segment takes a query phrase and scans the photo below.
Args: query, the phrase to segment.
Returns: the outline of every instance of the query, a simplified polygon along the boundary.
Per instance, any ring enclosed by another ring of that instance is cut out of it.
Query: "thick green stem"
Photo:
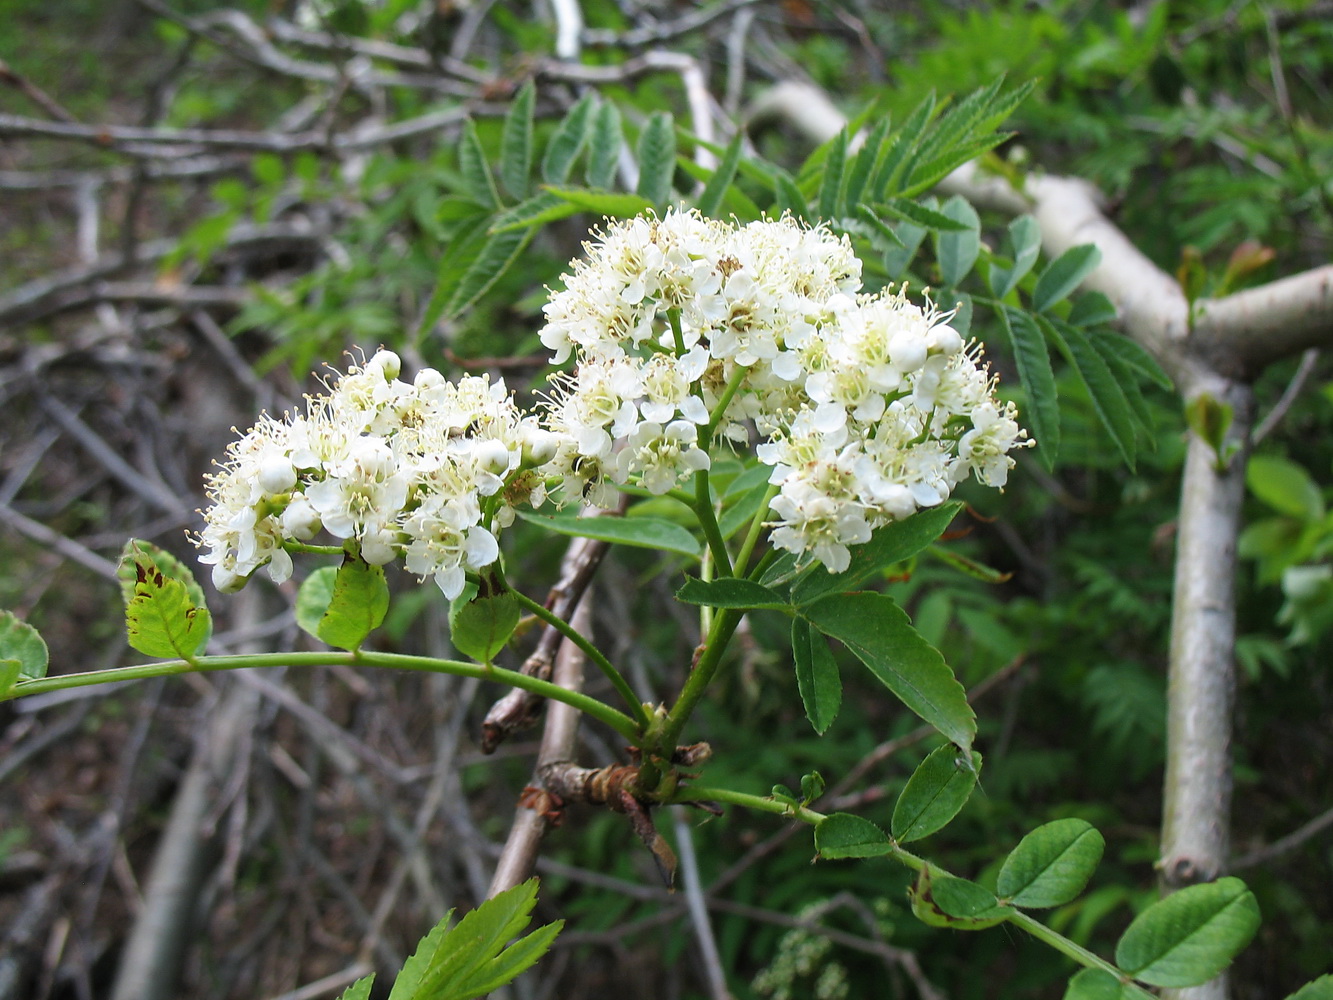
[[[0,697],[0,701],[69,688],[198,672],[209,672],[247,668],[345,665],[356,667],[374,667],[450,674],[504,683],[571,706],[609,726],[628,740],[637,741],[641,731],[634,720],[597,699],[515,671],[469,662],[390,653],[325,651],[298,653],[273,653],[198,657],[193,665],[186,660],[175,660],[57,676],[22,682]]]
[[[771,483],[750,525],[734,564],[734,571],[736,576],[744,576],[750,558],[762,532],[769,506],[780,490],[780,485]]]
[[[567,639],[578,647],[604,674],[628,706],[641,732],[647,729],[651,721],[646,711],[626,679],[591,641],[569,623],[546,607],[517,590],[509,587],[509,591],[523,608],[558,631]]]
[[[715,571],[718,575],[727,576],[732,575],[731,560],[719,527],[713,507],[713,499],[708,470],[703,470],[695,473],[694,478],[696,493],[693,508],[703,531],[715,564]]]
[[[704,651],[695,665],[678,699],[671,709],[662,728],[661,749],[668,751],[675,746],[685,725],[697,704],[709,686],[719,667],[730,640],[745,612],[732,609],[720,609],[706,638]]]

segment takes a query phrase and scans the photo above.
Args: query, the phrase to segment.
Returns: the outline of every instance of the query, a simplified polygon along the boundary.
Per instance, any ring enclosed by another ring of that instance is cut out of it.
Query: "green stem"
[[[701,448],[708,451],[711,446],[713,436],[721,422],[727,408],[749,374],[749,369],[738,365],[709,417],[709,421],[700,432]]]
[[[641,732],[647,728],[651,721],[646,711],[627,681],[602,652],[593,645],[591,641],[569,623],[541,604],[531,599],[517,589],[508,587],[508,591],[524,609],[555,629],[576,646],[601,670],[628,706]]]
[[[736,576],[744,576],[750,558],[764,526],[769,506],[780,490],[780,484],[770,484],[768,489],[750,525],[734,564],[734,571]]]
[[[730,789],[690,784],[679,788],[672,798],[672,802],[686,802],[701,801],[725,803],[796,819],[814,825],[826,818],[824,814],[799,806],[794,806],[769,797],[763,797]]]
[[[680,309],[669,309],[667,312],[668,321],[672,330],[677,357],[683,356],[686,352],[683,333],[680,321]]]
[[[746,579],[758,581],[771,564],[776,561],[779,556],[778,550],[774,549],[770,549],[763,555],[753,569],[747,574]]]
[[[193,665],[187,660],[174,660],[95,671],[54,676],[22,682],[0,697],[0,701],[69,688],[190,673],[284,666],[331,666],[374,667],[449,674],[499,682],[566,704],[604,723],[632,742],[639,738],[640,730],[634,719],[592,697],[516,671],[469,662],[373,651],[343,652],[329,650],[321,652],[248,654],[197,657]]]
[[[1009,917],[1009,922],[1017,926],[1083,966],[1104,971],[1120,980],[1123,986],[1128,986],[1135,996],[1156,1000],[1155,995],[1128,980],[1125,974],[1113,964],[1101,958],[1094,953],[1080,946],[1024,912],[1014,909]]]
[[[681,732],[693,711],[716,675],[733,633],[744,615],[743,611],[732,609],[719,609],[713,620],[711,628],[705,641],[705,649],[688,677],[679,697],[670,710],[662,728],[661,749],[667,754],[678,743]]]
[[[708,470],[701,470],[694,474],[695,490],[695,498],[692,507],[703,531],[715,563],[715,574],[723,576],[732,576],[732,563],[718,524],[713,506],[713,499]]]

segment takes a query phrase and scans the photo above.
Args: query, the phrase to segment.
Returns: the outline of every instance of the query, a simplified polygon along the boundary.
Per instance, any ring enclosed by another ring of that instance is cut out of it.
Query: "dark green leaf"
[[[1168,391],[1174,391],[1174,384],[1171,379],[1162,369],[1154,358],[1140,345],[1128,337],[1116,333],[1106,332],[1093,335],[1105,342],[1100,346],[1116,353],[1142,377]]]
[[[577,188],[549,188],[550,193],[560,199],[576,206],[580,209],[591,213],[618,218],[632,218],[653,207],[653,203],[638,194],[614,193]]]
[[[317,625],[316,636],[330,645],[351,651],[357,649],[368,635],[382,623],[389,607],[389,591],[382,566],[371,565],[359,556],[348,553],[335,574],[329,603]]]
[[[1302,987],[1290,996],[1285,1000],[1333,1000],[1333,974],[1324,975]]]
[[[892,853],[893,846],[888,837],[880,828],[868,820],[848,813],[835,813],[827,816],[816,825],[814,834],[817,853],[823,859],[836,859],[872,857]]]
[[[965,143],[934,159],[923,162],[913,162],[910,166],[910,182],[903,186],[899,193],[906,197],[913,197],[934,187],[955,170],[994,148],[1011,137],[1013,133],[995,133]]]
[[[1027,396],[1027,406],[1021,415],[1021,420],[1037,443],[1038,453],[1047,469],[1053,469],[1060,442],[1058,395],[1047,346],[1041,332],[1029,314],[1011,307],[1002,307],[997,312],[1008,335],[1022,386]]]
[[[848,568],[840,574],[831,574],[821,566],[817,566],[793,588],[793,601],[798,604],[808,604],[828,594],[854,590],[892,566],[917,554],[942,535],[962,507],[960,503],[950,502],[935,508],[925,509],[903,520],[891,522],[876,530],[868,542],[850,548],[851,557]]]
[[[488,241],[487,218],[481,217],[459,225],[439,262],[436,275],[436,284],[417,331],[417,338],[421,339],[433,330],[463,279],[468,274]]]
[[[452,645],[462,654],[489,665],[497,653],[503,649],[519,623],[521,611],[518,601],[508,592],[492,593],[487,596],[469,595],[465,593],[451,603],[449,618]]]
[[[1111,344],[1113,339],[1124,339],[1111,335],[1104,335],[1095,332],[1089,334],[1087,338],[1092,348],[1101,358],[1122,390],[1138,425],[1150,432],[1154,424],[1154,413],[1142,393],[1139,373],[1115,351]]]
[[[773,182],[775,189],[775,200],[774,205],[775,213],[780,215],[789,211],[796,219],[809,220],[809,211],[805,198],[791,177],[784,171],[776,171],[773,176]]]
[[[919,874],[910,892],[912,911],[922,922],[932,926],[963,930],[981,930],[994,926],[1008,918],[1010,912],[999,906],[996,897],[983,887],[970,881],[938,873],[928,867]]]
[[[1003,78],[998,78],[988,85],[962,97],[942,113],[929,134],[921,144],[920,153],[923,158],[932,158],[974,137],[976,124],[985,114],[1003,82]]]
[[[559,185],[566,183],[573,165],[587,140],[589,121],[596,106],[597,99],[595,92],[590,90],[574,105],[557,126],[546,148],[541,167],[543,180],[548,184]]]
[[[744,131],[739,131],[726,148],[716,169],[708,181],[697,202],[697,208],[703,215],[711,217],[715,216],[722,203],[723,197],[735,176],[740,157]]]
[[[927,229],[945,232],[965,232],[974,229],[970,218],[964,217],[956,218],[950,214],[936,210],[913,200],[904,198],[893,198],[875,207],[880,211],[897,218],[906,220]]]
[[[997,879],[997,893],[1016,906],[1038,908],[1060,906],[1073,901],[1082,892],[1103,856],[1104,841],[1100,833],[1084,820],[1070,817],[1045,824],[1025,836],[1005,861]]]
[[[937,258],[944,283],[949,287],[955,287],[969,274],[977,258],[980,248],[980,219],[970,203],[956,194],[943,205],[941,213],[965,227],[961,230],[942,231],[936,234]]]
[[[1049,264],[1038,278],[1033,292],[1032,307],[1036,312],[1045,312],[1072,293],[1082,280],[1096,268],[1101,258],[1101,251],[1093,244],[1084,244],[1069,249]]]
[[[691,576],[676,594],[676,599],[688,604],[735,609],[786,609],[788,604],[781,595],[758,583],[733,577],[727,577],[710,581],[704,581]]]
[[[519,517],[529,522],[564,535],[597,539],[619,544],[669,551],[696,558],[702,553],[700,543],[688,530],[673,522],[658,518],[646,517],[579,517],[567,515],[551,516],[519,512]]]
[[[609,100],[599,106],[593,118],[586,174],[587,181],[590,187],[604,189],[611,187],[617,170],[623,139],[619,110]]]
[[[500,175],[505,189],[515,198],[521,200],[527,197],[529,189],[529,177],[532,165],[533,141],[533,118],[535,98],[534,83],[530,79],[519,91],[504,119],[501,144]]]
[[[966,804],[976,784],[982,764],[981,755],[975,752],[965,753],[950,744],[936,748],[916,769],[897,800],[891,822],[891,834],[900,844],[922,839],[946,826]]]
[[[1040,227],[1032,215],[1023,215],[1013,220],[1008,227],[1002,252],[1013,262],[1007,269],[993,264],[988,275],[988,283],[995,298],[1002,298],[1015,288],[1031,269],[1039,256],[1041,244],[1040,237]]]
[[[818,734],[822,735],[835,720],[841,701],[842,687],[837,665],[825,639],[812,631],[808,623],[801,618],[794,618],[792,625],[792,643],[794,664],[799,690],[807,717]]]
[[[636,192],[659,210],[664,209],[671,196],[671,183],[675,162],[675,136],[672,116],[668,112],[658,111],[650,116],[640,135],[637,150],[639,165],[639,178]]]
[[[459,142],[459,167],[465,193],[473,200],[490,210],[499,210],[501,203],[498,191],[474,124],[470,119],[465,124]]]
[[[165,575],[148,556],[139,555],[134,558],[137,576],[133,596],[125,609],[129,644],[136,650],[151,657],[190,659],[201,649],[211,634],[211,619],[208,610],[192,601],[184,582]]]
[[[446,305],[443,314],[446,318],[459,315],[484,295],[515,263],[533,236],[534,230],[529,228],[524,230],[502,232],[488,237],[475,258],[461,277]]]
[[[1126,988],[1116,976],[1102,969],[1089,969],[1083,970],[1071,978],[1062,1000],[1123,1000],[1127,995]]]
[[[8,611],[0,611],[0,659],[15,665],[4,669],[6,676],[13,675],[9,682],[10,686],[20,679],[27,680],[40,679],[46,675],[49,659],[49,653],[46,643],[35,628]]]
[[[892,139],[882,158],[878,162],[869,186],[870,194],[868,201],[879,202],[888,197],[900,194],[902,176],[911,154],[915,149],[927,124],[933,116],[935,108],[935,98],[932,92],[915,108],[904,123],[903,127]]]
[[[1092,347],[1083,331],[1058,320],[1037,317],[1048,337],[1053,339],[1087,391],[1097,415],[1128,466],[1134,469],[1136,452],[1136,429],[1132,410],[1122,387],[1102,358]]]
[[[976,720],[963,689],[941,655],[912,628],[906,614],[887,595],[865,592],[828,596],[801,610],[814,627],[847,646],[906,706],[964,750],[969,750],[976,731]]]
[[[1095,290],[1083,293],[1073,300],[1068,320],[1071,324],[1082,327],[1090,327],[1114,322],[1118,314],[1115,306],[1105,294]]]
[[[1116,949],[1116,964],[1135,978],[1150,985],[1174,988],[1203,984],[1221,972],[1253,936],[1261,920],[1255,898],[1240,879],[1227,876],[1215,882],[1191,886],[1162,899],[1138,915],[1121,938]]]
[[[846,164],[848,133],[845,127],[838,135],[831,146],[826,160],[818,198],[818,213],[821,219],[827,220],[839,217],[842,213],[840,198],[844,180],[843,174]]]

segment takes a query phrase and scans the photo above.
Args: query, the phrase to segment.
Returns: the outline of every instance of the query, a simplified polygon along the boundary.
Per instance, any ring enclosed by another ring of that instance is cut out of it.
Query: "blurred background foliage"
[[[1102,187],[1115,220],[1137,245],[1199,295],[1217,295],[1328,261],[1333,228],[1333,20],[1325,3],[1154,2],[1125,7],[1072,0],[932,3],[756,3],[749,45],[759,54],[739,106],[780,78],[809,76],[851,117],[869,106],[900,123],[927,94],[964,94],[1001,76],[1036,88],[1005,125],[1017,134],[995,153],[995,169],[1076,174]],[[1154,894],[1173,542],[1184,424],[1175,395],[1146,387],[1152,428],[1127,471],[1076,378],[1060,373],[1063,446],[1053,474],[1025,456],[1003,497],[977,492],[946,548],[1005,577],[988,583],[926,556],[887,584],[969,687],[993,681],[978,706],[986,765],[979,793],[931,849],[961,874],[994,879],[994,863],[1035,823],[1076,814],[1107,835],[1107,859],[1085,898],[1052,914],[1055,926],[1101,951]],[[220,175],[163,187],[136,211],[111,213],[102,242],[170,236],[158,280],[250,287],[247,304],[222,317],[237,349],[282,400],[296,400],[310,370],[352,348],[384,344],[442,370],[500,368],[519,389],[543,364],[537,334],[544,298],[593,220],[580,213],[545,226],[522,252],[521,263],[438,325],[424,324],[451,253],[480,217],[457,144],[404,141],[335,158],[315,150],[245,155]],[[1279,996],[1331,967],[1333,843],[1326,832],[1277,855],[1263,850],[1333,804],[1333,686],[1328,669],[1333,601],[1333,367],[1313,355],[1266,373],[1258,389],[1264,410],[1300,389],[1256,453],[1243,552],[1234,841],[1240,873],[1257,893],[1266,923],[1236,968],[1237,997]],[[1002,929],[972,936],[928,931],[909,916],[905,874],[884,863],[809,865],[810,848],[757,817],[734,813],[695,826],[704,883],[726,904],[714,914],[724,963],[737,997],[917,996],[909,976],[866,943],[911,951],[927,979],[952,998],[1059,996],[1070,969],[1050,951]],[[164,125],[260,129],[310,93],[307,83],[265,73],[127,0],[0,0],[0,57],[84,121],[135,122],[154,99]],[[783,621],[754,614],[736,660],[690,734],[715,746],[709,779],[759,791],[817,769],[834,785],[866,759],[843,804],[886,825],[896,793],[928,747],[908,739],[916,725],[848,673],[842,714],[825,739],[810,732],[794,690]],[[548,842],[542,906],[570,920],[550,974],[560,995],[702,996],[690,974],[688,922],[663,918],[647,862],[617,816],[576,813]],[[642,690],[664,694],[690,656],[691,618],[671,602],[662,560],[617,553],[601,580],[598,630]],[[0,537],[0,605],[22,609],[68,663],[117,634],[115,599],[68,569],[50,570],[41,548],[8,531]],[[312,28],[446,52],[471,4],[248,1],[231,5],[252,15],[291,14]],[[533,59],[550,54],[554,33],[526,2],[489,3],[474,64],[501,71],[501,83],[470,106],[487,159],[498,159],[503,114]],[[8,191],[0,208],[1,295],[74,260],[75,221],[59,195]],[[225,941],[249,915],[273,912],[269,889],[290,863],[282,839],[246,852],[193,972],[198,996],[269,996],[239,979]],[[116,495],[101,490],[61,504],[55,473],[6,498],[15,509],[83,540],[116,534]],[[482,837],[502,839],[527,761],[462,754],[461,784]],[[322,219],[330,238],[240,274],[226,247],[232,227],[300,217]],[[634,143],[653,111],[679,111],[686,101],[677,75],[649,74],[598,88]],[[3,169],[83,170],[124,164],[114,152],[37,139],[0,146]],[[383,641],[409,651],[438,641],[441,610],[434,590],[405,589]],[[316,810],[316,824],[338,824],[346,862],[383,833],[363,802],[346,798]],[[563,547],[520,524],[506,546],[541,591]],[[779,122],[752,135],[761,155],[795,173],[811,143]],[[130,699],[110,698],[79,725],[83,741],[111,739],[136,718]],[[726,78],[726,33],[702,31],[670,42],[712,68],[716,93]],[[304,694],[349,727],[368,709],[335,683],[302,681]],[[71,334],[67,316],[15,325],[0,343],[6,355]],[[642,4],[584,0],[588,29],[621,33],[637,21]],[[415,719],[423,681],[375,678],[377,706]],[[575,93],[558,81],[538,99],[537,149],[544,148]],[[409,88],[386,89],[390,122],[459,101]],[[33,413],[18,405],[7,412],[0,472],[12,473]],[[31,794],[74,780],[46,754],[17,783]],[[336,954],[348,918],[326,917],[299,947]],[[324,129],[366,108],[352,87],[310,119]],[[132,857],[143,858],[162,819],[146,808],[127,833]],[[1002,339],[979,318],[976,327],[1005,383],[1018,385]],[[266,965],[272,985],[315,978],[327,960]],[[803,914],[862,943],[860,948],[785,925],[772,914]],[[153,795],[161,795],[184,739],[167,726]],[[283,837],[313,821],[269,789]],[[0,857],[25,847],[23,809],[9,811]],[[908,275],[916,286],[940,281],[928,244]],[[275,720],[268,741],[289,740],[298,759],[310,738]],[[615,65],[629,57],[612,45],[585,49],[585,63]],[[405,913],[395,930],[414,941],[430,915]],[[74,392],[83,376],[67,368],[53,374],[52,392]],[[998,248],[1007,219],[982,217],[984,239]],[[177,0],[171,8],[189,16],[216,10],[209,0]],[[155,693],[183,717],[191,698],[179,691]],[[174,351],[180,340],[162,331],[140,346]],[[50,996],[78,996],[75,984],[55,980]],[[350,904],[326,890],[326,916]],[[420,763],[430,746],[393,748]],[[590,735],[591,757],[615,756]],[[220,454],[214,432],[197,457]],[[162,389],[165,411],[185,398]]]

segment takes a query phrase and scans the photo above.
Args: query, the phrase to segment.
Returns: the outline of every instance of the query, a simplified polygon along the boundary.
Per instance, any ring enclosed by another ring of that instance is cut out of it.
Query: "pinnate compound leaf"
[[[800,611],[816,629],[844,644],[883,684],[891,690],[906,706],[964,751],[969,751],[976,732],[976,717],[967,701],[965,691],[939,653],[910,624],[908,617],[889,596],[868,591],[824,597]]]
[[[640,136],[637,146],[640,173],[636,192],[658,209],[664,208],[671,195],[671,181],[675,164],[675,136],[672,116],[668,112],[658,111],[651,115]]]
[[[372,986],[375,979],[374,973],[357,980],[345,989],[343,993],[339,996],[338,1000],[370,1000]]]
[[[894,839],[902,844],[921,839],[943,828],[961,811],[975,787],[982,764],[981,756],[978,752],[964,753],[951,744],[937,748],[918,766],[901,793],[895,807],[891,823],[891,832]]]
[[[488,665],[513,635],[521,617],[520,605],[513,595],[507,592],[494,593],[487,596],[473,596],[468,600],[465,594],[452,602],[449,617],[452,643],[459,652]]]
[[[834,721],[840,707],[842,692],[841,681],[836,662],[824,638],[813,631],[805,620],[794,617],[792,625],[792,641],[794,665],[799,690],[807,717],[818,735],[822,735]]]
[[[668,551],[696,558],[701,554],[701,544],[685,527],[662,518],[650,517],[581,517],[567,515],[551,516],[519,512],[519,516],[528,522],[567,536],[588,537],[613,543]]]
[[[48,647],[36,628],[25,622],[9,611],[0,611],[0,659],[5,665],[0,671],[0,694],[8,690],[21,679],[28,680],[40,679],[46,675],[49,659]]]
[[[201,650],[211,634],[211,618],[207,608],[197,604],[191,599],[185,582],[165,575],[148,556],[135,556],[136,579],[133,596],[126,607],[126,624],[129,644],[136,650],[150,657],[190,659]]]
[[[538,227],[574,214],[581,210],[579,206],[559,197],[551,191],[544,190],[500,214],[490,221],[487,232],[492,235],[500,233]]]
[[[691,576],[675,595],[677,599],[687,604],[736,609],[786,609],[789,605],[780,594],[758,583],[744,579],[727,577],[707,582]]]
[[[1078,285],[1100,262],[1102,252],[1093,244],[1082,244],[1066,251],[1048,265],[1038,278],[1033,292],[1032,307],[1036,312],[1044,312],[1067,297]]]
[[[546,148],[541,167],[543,180],[548,184],[559,185],[567,181],[572,167],[587,140],[589,121],[596,107],[597,98],[594,91],[589,91],[570,110],[557,126]]]
[[[482,903],[453,927],[448,926],[452,911],[424,938],[395,981],[388,1000],[472,1000],[513,979],[541,957],[564,922],[547,925],[506,948],[505,944],[528,926],[536,899],[537,880],[533,878]]]
[[[1029,314],[1011,307],[1005,307],[997,312],[1010,341],[1022,386],[1027,396],[1027,404],[1022,413],[1023,421],[1037,445],[1037,454],[1048,470],[1053,469],[1060,442],[1060,425],[1057,389],[1047,346],[1040,330]]]
[[[518,92],[504,120],[501,145],[500,175],[504,187],[513,197],[521,200],[527,197],[532,160],[533,140],[533,118],[535,99],[534,83],[530,79]]]
[[[862,858],[879,856],[892,853],[893,846],[887,835],[877,825],[861,817],[845,813],[834,813],[827,816],[816,825],[814,834],[816,847],[819,857],[826,859]]]
[[[1134,469],[1136,454],[1136,425],[1132,408],[1121,384],[1101,356],[1091,345],[1084,331],[1061,321],[1037,317],[1043,328],[1060,349],[1088,393],[1100,421],[1128,466]]]
[[[941,213],[966,228],[959,230],[938,231],[936,238],[937,259],[944,284],[951,288],[957,286],[970,272],[980,252],[980,219],[972,205],[959,195],[955,195],[943,205]]]
[[[359,556],[349,553],[334,574],[329,603],[318,621],[315,633],[316,637],[333,646],[351,651],[357,649],[368,635],[382,623],[389,607],[389,592],[383,567],[369,564]]]
[[[1257,901],[1241,879],[1226,876],[1214,882],[1187,887],[1155,903],[1137,916],[1116,945],[1116,964],[1133,977],[1150,985],[1175,988],[1199,985],[1215,977],[1252,938],[1260,922]]]
[[[1168,391],[1174,391],[1174,383],[1150,353],[1138,343],[1126,336],[1110,332],[1096,334],[1105,352],[1109,351],[1116,354],[1142,377]],[[1089,293],[1078,301],[1082,301],[1095,293]]]
[[[996,897],[982,886],[964,879],[941,874],[928,867],[919,874],[909,893],[913,913],[926,925],[961,930],[980,930],[995,926],[1008,918],[1009,912],[999,905]]]
[[[801,579],[793,589],[793,601],[798,604],[808,604],[832,593],[852,591],[893,565],[918,554],[943,534],[962,507],[960,503],[952,502],[920,511],[904,520],[891,522],[876,530],[868,543],[851,547],[849,567],[841,573],[831,574],[822,566],[817,566]]]
[[[1072,977],[1064,994],[1063,1000],[1125,1000],[1129,995],[1125,986],[1116,976],[1103,969],[1089,969],[1083,970]]]
[[[1308,983],[1286,998],[1286,1000],[1333,1000],[1333,974],[1328,974]]]
[[[997,893],[1015,906],[1037,908],[1060,906],[1072,901],[1080,895],[1100,862],[1104,847],[1103,836],[1087,822],[1077,818],[1068,818],[1047,823],[1027,834],[1005,860],[997,879]]]

